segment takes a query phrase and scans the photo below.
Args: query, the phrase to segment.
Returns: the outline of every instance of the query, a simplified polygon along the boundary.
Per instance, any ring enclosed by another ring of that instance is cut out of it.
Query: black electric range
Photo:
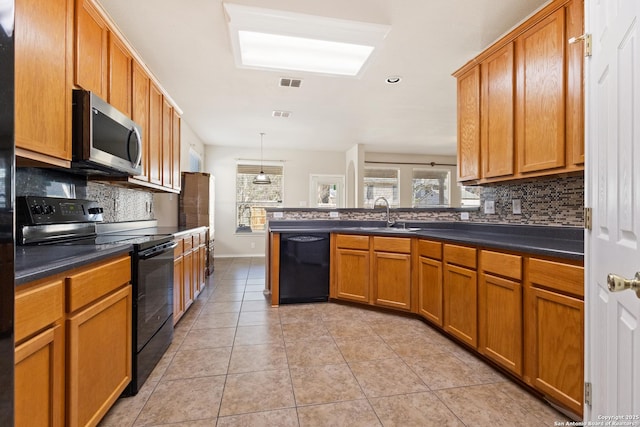
[[[93,200],[25,196],[16,198],[17,245],[85,245],[132,244],[132,289],[133,293],[132,332],[132,379],[123,396],[135,395],[171,343],[173,334],[173,249],[177,246],[172,235],[150,233],[146,230],[130,229],[98,234],[96,224],[103,221],[103,209]]]

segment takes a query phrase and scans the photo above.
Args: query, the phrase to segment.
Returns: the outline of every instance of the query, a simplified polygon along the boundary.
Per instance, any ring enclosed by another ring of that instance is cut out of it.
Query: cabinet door
[[[117,109],[129,117],[131,117],[132,107],[132,56],[128,50],[116,34],[109,32],[108,38],[109,42],[108,56],[109,58],[109,69],[108,102]]]
[[[64,349],[63,326],[57,325],[45,330],[39,334],[19,345],[15,349],[15,427],[44,426],[64,426]]]
[[[443,304],[443,279],[442,262],[440,261],[420,256],[418,260],[418,313],[435,324],[441,327],[443,326],[442,308]]]
[[[169,188],[172,188],[173,173],[172,169],[173,161],[172,129],[173,117],[173,109],[166,99],[163,98],[162,111],[162,185]]]
[[[206,281],[206,245],[200,245],[198,251],[199,263],[198,267],[199,283],[199,292],[205,287]]]
[[[522,287],[519,282],[508,280],[484,273],[480,275],[478,304],[479,314],[479,351],[504,367],[518,375],[522,374],[523,341],[522,322]]]
[[[531,287],[527,289],[527,312],[524,326],[529,332],[525,354],[532,359],[529,381],[537,388],[577,414],[582,414],[584,393],[583,377],[584,367],[584,329],[583,325],[584,313],[584,304],[582,300],[541,289]]]
[[[133,105],[132,106],[132,119],[141,127],[142,133],[142,174],[135,177],[143,181],[148,181],[150,168],[149,161],[149,128],[150,82],[150,78],[140,64],[135,61],[133,62],[132,79]]]
[[[583,165],[585,152],[584,141],[584,90],[583,86],[584,78],[584,43],[567,44],[566,48],[567,72],[566,127],[566,137],[568,152],[568,163],[575,165]],[[573,0],[566,5],[567,42],[570,38],[584,34],[584,0]]]
[[[75,83],[84,89],[92,91],[106,101],[108,92],[107,83],[108,70],[107,65],[107,58],[108,28],[106,23],[89,0],[76,0],[76,24],[75,47]]]
[[[69,132],[71,123],[71,96],[70,83],[67,78],[67,59],[66,36],[72,32],[67,28],[69,9],[67,0],[49,0],[45,2],[37,0],[21,0],[15,3],[15,129],[16,147],[68,161],[71,160],[71,137]]]
[[[473,270],[453,265],[445,264],[444,275],[444,329],[464,342],[475,348],[477,347],[477,273]]]
[[[528,30],[516,40],[517,46],[517,112],[516,119],[518,164],[519,172],[535,172],[565,166],[565,93],[564,74],[565,31],[564,8],[560,9]]]
[[[67,363],[68,421],[71,426],[96,425],[120,395],[131,379],[132,336],[132,299],[131,286],[128,285],[72,315],[67,319],[68,341]]]
[[[155,84],[151,83],[150,87],[149,114],[149,137],[148,141],[149,147],[149,181],[152,183],[162,185],[162,137],[163,99],[162,94]]]
[[[458,177],[459,181],[475,180],[480,178],[480,74],[479,67],[475,67],[463,75],[458,77],[457,82],[457,91],[458,105],[457,109],[458,119]]]
[[[337,248],[336,253],[336,280],[337,298],[369,303],[369,289],[370,285],[369,274],[369,251],[346,249]]]
[[[180,168],[181,156],[181,121],[180,116],[174,109],[172,116],[172,169],[173,177],[172,179],[173,189],[180,190],[181,186],[181,172]]]
[[[411,254],[406,254],[379,252],[374,252],[373,267],[373,284],[374,296],[373,300],[374,304],[409,311],[411,308]]]
[[[513,175],[514,169],[514,95],[515,88],[514,55],[513,43],[509,43],[489,57],[481,64],[482,106],[481,156],[482,164],[482,178],[490,178]]]
[[[174,260],[174,275],[173,298],[173,321],[175,325],[184,313],[184,287],[183,280],[184,282],[183,263],[183,257],[181,256]]]
[[[193,265],[194,259],[192,250],[190,250],[184,254],[183,259],[183,284],[184,306],[185,311],[190,307],[194,300],[195,280],[197,280],[197,276],[194,278],[193,271]],[[197,259],[196,262],[197,265]]]

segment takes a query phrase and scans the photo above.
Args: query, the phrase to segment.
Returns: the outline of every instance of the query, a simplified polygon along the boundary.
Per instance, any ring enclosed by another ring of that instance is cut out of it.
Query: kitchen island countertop
[[[278,221],[270,220],[269,225],[269,232],[301,233],[324,232],[351,234],[376,235],[400,237],[416,237],[504,250],[583,261],[584,256],[584,229],[577,227],[497,224],[454,222],[400,222],[405,228],[386,227],[385,221],[341,221],[319,220]]]

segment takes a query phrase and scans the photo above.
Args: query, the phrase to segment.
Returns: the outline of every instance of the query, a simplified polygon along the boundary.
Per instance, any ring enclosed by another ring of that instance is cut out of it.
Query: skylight
[[[356,77],[361,75],[367,62],[376,48],[380,46],[390,29],[387,25],[375,24],[251,7],[224,3],[228,19],[232,48],[237,67],[250,68],[301,71],[315,73]]]

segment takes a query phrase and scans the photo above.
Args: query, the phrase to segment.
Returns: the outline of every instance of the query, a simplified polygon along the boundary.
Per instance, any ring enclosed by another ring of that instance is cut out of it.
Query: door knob
[[[613,274],[608,274],[607,279],[608,289],[612,292],[616,292],[621,291],[626,289],[630,289],[636,292],[639,299],[640,297],[640,272],[636,272],[634,279],[626,279],[620,276]]]

